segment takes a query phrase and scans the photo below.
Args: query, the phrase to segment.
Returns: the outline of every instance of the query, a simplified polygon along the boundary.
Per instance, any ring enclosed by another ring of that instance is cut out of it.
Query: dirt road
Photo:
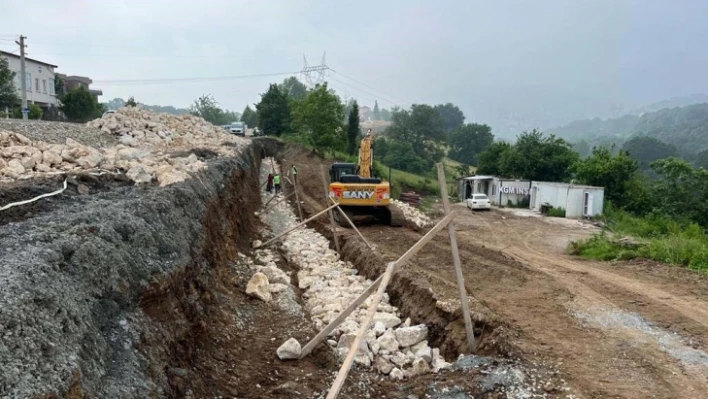
[[[511,354],[545,365],[555,364],[565,375],[574,392],[588,398],[704,398],[708,389],[708,357],[704,351],[708,340],[708,279],[683,269],[654,263],[621,263],[613,265],[579,260],[564,254],[569,240],[587,236],[596,230],[592,226],[573,221],[520,217],[501,211],[474,213],[457,204],[459,215],[455,221],[468,292],[503,320],[513,332],[510,339]],[[454,301],[454,273],[446,234],[440,234],[431,246],[407,267],[429,279],[439,299]],[[411,231],[378,226],[370,226],[363,229],[365,235],[394,257],[416,241],[420,234]]]

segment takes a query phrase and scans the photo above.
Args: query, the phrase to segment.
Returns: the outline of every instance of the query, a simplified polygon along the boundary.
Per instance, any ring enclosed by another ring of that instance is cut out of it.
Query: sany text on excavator
[[[354,220],[363,217],[373,217],[377,222],[393,226],[402,226],[405,220],[402,211],[390,202],[390,183],[379,178],[373,176],[373,135],[370,128],[361,141],[359,151],[358,164],[335,162],[330,169],[329,197],[339,203],[340,207],[350,219]],[[340,219],[340,212],[334,212],[335,217],[340,225],[347,226],[346,221]]]

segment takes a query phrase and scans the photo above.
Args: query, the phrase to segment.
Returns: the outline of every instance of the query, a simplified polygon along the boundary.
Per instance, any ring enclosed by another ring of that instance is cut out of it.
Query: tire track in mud
[[[708,389],[708,381],[706,377],[708,370],[708,364],[686,364],[683,358],[665,347],[665,338],[654,332],[642,331],[640,322],[609,299],[575,278],[568,275],[568,269],[574,274],[587,275],[619,286],[630,291],[653,298],[660,294],[667,298],[675,297],[668,293],[611,273],[584,266],[578,263],[545,254],[532,247],[530,240],[538,234],[541,228],[537,228],[524,235],[511,228],[506,222],[501,222],[517,236],[524,247],[531,255],[524,253],[517,247],[511,248],[506,251],[521,261],[559,281],[582,299],[575,298],[569,308],[574,316],[603,331],[620,339],[642,344],[647,359],[655,368],[673,376],[675,381],[667,381],[674,390],[695,397]],[[696,320],[692,315],[681,312],[681,308],[671,307],[701,324],[701,319]],[[703,363],[704,354],[698,353],[698,363]],[[687,347],[678,349],[683,354],[692,349]],[[637,291],[637,287],[647,287],[645,292]],[[607,276],[617,277],[616,281]]]

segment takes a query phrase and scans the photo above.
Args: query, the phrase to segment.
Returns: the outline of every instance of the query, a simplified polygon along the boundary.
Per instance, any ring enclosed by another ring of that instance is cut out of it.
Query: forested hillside
[[[585,142],[589,148],[598,145],[616,144],[620,146],[624,142],[633,137],[644,136],[655,138],[667,144],[675,146],[683,154],[692,155],[704,150],[708,149],[708,102],[681,107],[663,109],[655,112],[645,113],[639,116],[631,115],[626,115],[619,118],[604,120],[598,119],[574,121],[567,125],[548,131],[573,143]]]

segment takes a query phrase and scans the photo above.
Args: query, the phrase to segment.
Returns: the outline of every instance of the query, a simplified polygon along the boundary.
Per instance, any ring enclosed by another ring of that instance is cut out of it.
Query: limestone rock
[[[275,266],[259,266],[256,271],[263,273],[268,277],[269,282],[290,285],[290,277],[283,271]]]
[[[340,337],[337,347],[337,352],[341,360],[344,360],[348,354],[350,348],[354,342],[356,338],[356,333],[348,333],[350,334],[345,334]],[[354,358],[355,362],[368,367],[371,365],[372,356],[369,351],[365,340],[362,340],[361,344],[360,344],[355,357]]]
[[[402,367],[406,365],[411,363],[411,359],[406,355],[402,352],[396,352],[390,357],[390,361],[394,363],[396,365],[400,367]]]
[[[401,347],[406,347],[414,345],[426,339],[428,332],[428,328],[423,324],[409,327],[402,327],[394,330],[395,335]]]
[[[375,332],[378,337],[386,332],[386,326],[380,321],[378,321],[374,323],[373,331]]]
[[[63,160],[60,154],[60,153],[57,152],[53,150],[47,150],[42,153],[42,162],[43,164],[51,166],[55,165],[59,165],[61,164]]]
[[[299,342],[294,338],[290,338],[277,349],[277,355],[281,360],[292,359],[299,359],[301,352],[301,346]]]
[[[374,362],[374,367],[378,372],[382,374],[387,375],[391,372],[394,367],[394,366],[390,361],[385,358],[381,356],[377,356]]]
[[[390,371],[389,375],[390,379],[394,381],[399,381],[403,380],[404,376],[403,372],[398,368],[394,368]]]
[[[414,352],[416,360],[417,359],[421,358],[424,360],[429,363],[432,361],[432,352],[431,348],[427,346],[427,343],[425,346],[420,348],[416,351]]]
[[[399,347],[399,343],[395,335],[392,330],[388,330],[381,336],[376,339],[381,349],[389,351],[391,353],[398,351]]]
[[[131,167],[125,175],[137,184],[151,183],[152,177],[145,167],[141,165],[136,165]]]
[[[383,323],[386,328],[392,328],[397,326],[401,323],[401,319],[392,314],[386,313],[377,312],[374,314],[373,321],[374,323],[379,322]]]
[[[428,364],[425,360],[421,359],[418,359],[414,360],[410,369],[409,370],[410,376],[414,376],[427,373],[430,372],[430,368]]]
[[[251,296],[255,297],[267,302],[271,300],[271,296],[268,278],[264,273],[256,272],[249,281],[246,288],[246,293]]]

